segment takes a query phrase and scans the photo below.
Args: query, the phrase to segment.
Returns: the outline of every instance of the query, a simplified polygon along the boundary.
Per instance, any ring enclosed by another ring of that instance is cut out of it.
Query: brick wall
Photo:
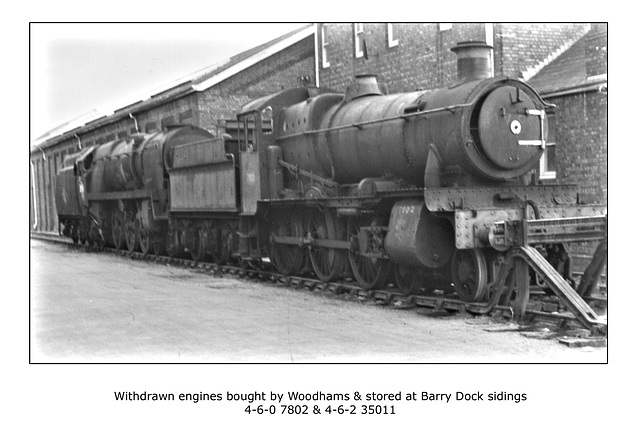
[[[586,72],[588,77],[604,74],[608,72],[608,49],[607,51],[608,39],[607,32],[595,32],[586,37],[585,45],[586,67]]]
[[[607,135],[607,92],[590,91],[585,93],[554,97],[553,102],[557,105],[556,112],[557,165],[556,176],[558,181],[564,183],[577,183],[580,188],[580,192],[585,201],[596,203],[606,204],[608,196],[607,191],[607,154],[608,150]]]
[[[494,38],[496,75],[501,75],[517,77],[528,69],[535,67],[568,42],[574,41],[586,34],[590,28],[590,24],[496,24]]]
[[[278,53],[204,91],[199,98],[199,124],[212,132],[221,131],[225,120],[234,120],[238,112],[244,104],[254,99],[286,89],[311,85],[315,85],[314,38],[310,36],[293,45],[286,50]]]
[[[484,24],[455,24],[449,29],[441,32],[438,24],[394,24],[393,29],[394,37],[399,43],[395,46],[389,46],[387,34],[388,26],[384,23],[364,23],[363,28],[367,52],[366,57],[354,58],[354,24],[326,24],[327,56],[328,68],[320,68],[320,84],[342,92],[357,74],[376,74],[380,82],[387,84],[390,93],[436,88],[456,80],[456,56],[448,50],[458,41],[473,40],[484,40]],[[323,52],[320,45],[319,53]]]
[[[433,23],[409,24],[395,24],[393,30],[398,41],[398,46],[389,47],[387,40],[387,23],[365,23],[363,27],[368,57],[354,58],[354,24],[326,24],[327,60],[331,65],[326,68],[320,67],[320,85],[343,91],[356,74],[377,74],[380,82],[386,83],[390,93],[442,87],[454,83],[457,77],[457,60],[455,54],[449,50],[459,42],[472,40],[486,41],[487,28],[493,37],[495,74],[517,77],[520,73],[536,66],[564,44],[585,34],[589,28],[589,24],[496,24],[488,28],[482,23],[456,23],[446,27]],[[318,38],[318,53],[322,53],[321,42]]]

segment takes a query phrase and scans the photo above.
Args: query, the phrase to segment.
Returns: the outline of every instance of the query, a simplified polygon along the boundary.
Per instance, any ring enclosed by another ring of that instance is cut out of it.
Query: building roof
[[[563,95],[577,92],[592,88],[606,87],[607,79],[607,74],[591,77],[587,76],[586,61],[586,41],[593,35],[589,33],[575,42],[574,44],[543,68],[534,76],[528,80],[529,84],[540,92],[541,95],[546,96]]]
[[[231,77],[236,74],[300,41],[314,33],[314,26],[309,24],[275,39],[214,64],[148,93],[138,100],[129,101],[106,113],[100,113],[94,110],[69,122],[63,124],[49,131],[33,141],[32,152],[46,148],[68,138],[73,138],[77,134],[84,133],[142,111],[155,107],[165,102],[170,101],[195,92],[203,91]]]

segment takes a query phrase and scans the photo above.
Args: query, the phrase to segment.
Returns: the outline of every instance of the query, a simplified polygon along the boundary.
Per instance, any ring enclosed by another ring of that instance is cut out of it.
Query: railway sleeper
[[[406,296],[393,290],[365,290],[347,282],[336,282],[326,283],[310,278],[283,275],[262,269],[244,269],[232,266],[200,263],[196,266],[193,260],[161,256],[156,257],[137,252],[131,252],[95,246],[91,250],[104,250],[126,257],[193,268],[221,275],[225,274],[256,279],[298,288],[305,288],[314,292],[320,291],[340,295],[344,294],[361,300],[372,300],[381,304],[403,309],[414,308],[420,313],[433,316],[441,316],[466,312],[476,315],[490,314],[518,320],[522,326],[535,320],[555,323],[556,330],[566,330],[569,324],[575,324],[584,327],[593,336],[605,336],[607,331],[607,323],[605,319],[596,315],[589,305],[576,292],[533,247],[516,247],[508,255],[503,266],[492,287],[492,298],[487,303],[466,302],[450,296],[432,295],[412,295]],[[570,312],[557,312],[560,305],[556,302],[528,301],[528,280],[523,292],[527,292],[527,297],[520,296],[515,307],[498,304],[502,294],[508,274],[516,259],[520,259],[529,266],[543,278]],[[45,240],[52,240],[45,236],[33,236]],[[518,309],[522,310],[521,316],[515,315]],[[66,242],[69,246],[83,247]]]

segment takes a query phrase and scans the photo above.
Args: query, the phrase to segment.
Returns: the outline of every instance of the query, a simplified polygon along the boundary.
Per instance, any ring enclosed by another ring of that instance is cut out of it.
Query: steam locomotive
[[[194,260],[239,261],[256,267],[268,261],[282,274],[293,275],[311,271],[324,283],[351,276],[365,289],[381,288],[391,283],[407,295],[423,287],[450,286],[464,302],[483,302],[508,275],[509,252],[515,249],[530,251],[514,259],[534,262],[539,253],[552,267],[542,272],[544,280],[570,279],[567,242],[603,239],[607,229],[604,207],[580,205],[576,186],[533,184],[532,174],[546,145],[548,104],[526,83],[512,78],[489,78],[487,61],[488,45],[469,41],[452,49],[458,54],[459,79],[452,87],[387,95],[374,76],[358,76],[343,94],[317,88],[296,88],[263,97],[244,105],[237,116],[241,130],[238,138],[216,137],[195,126],[172,126],[159,133],[141,134],[84,149],[66,158],[57,178],[56,203],[62,233],[76,240],[102,242],[144,253],[190,254]]]

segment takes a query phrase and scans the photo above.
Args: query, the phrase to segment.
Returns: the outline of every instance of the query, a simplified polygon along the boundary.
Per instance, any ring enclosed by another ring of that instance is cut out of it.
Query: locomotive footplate
[[[518,220],[496,222],[491,229],[489,240],[493,248],[500,250],[505,250],[512,246],[591,241],[598,241],[604,239],[607,233],[607,215],[585,217],[572,217],[552,219]]]
[[[574,185],[545,185],[542,186],[479,187],[435,188],[424,188],[424,198],[427,208],[434,212],[446,212],[458,210],[494,210],[514,208],[522,208],[522,204],[527,200],[531,200],[540,207],[555,209],[557,216],[565,216],[562,212],[567,205],[577,205],[578,188]]]

